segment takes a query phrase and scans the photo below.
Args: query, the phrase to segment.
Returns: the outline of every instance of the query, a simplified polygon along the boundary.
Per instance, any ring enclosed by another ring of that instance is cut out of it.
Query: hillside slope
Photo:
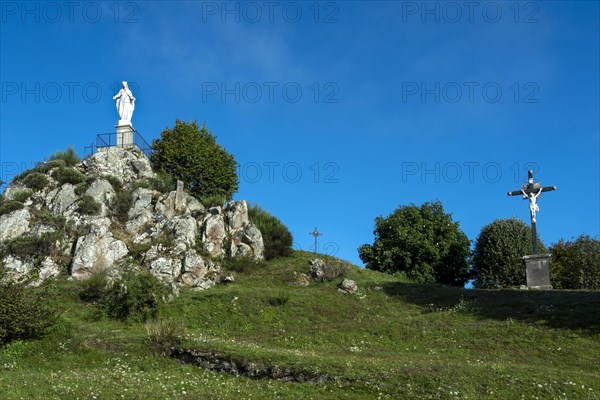
[[[40,341],[13,343],[0,351],[0,391],[2,399],[168,399],[336,399],[479,398],[598,399],[600,395],[600,292],[479,291],[402,282],[390,276],[351,266],[346,276],[356,281],[360,291],[355,295],[340,293],[335,289],[341,278],[323,283],[312,282],[308,287],[293,285],[298,273],[307,272],[311,253],[295,252],[293,257],[273,260],[260,268],[249,268],[237,273],[235,282],[203,291],[182,290],[181,295],[161,310],[161,321],[167,326],[183,322],[187,328],[180,347],[219,354],[227,357],[330,377],[319,383],[302,383],[242,377],[183,364],[155,350],[147,341],[147,328],[153,330],[156,326],[94,319],[94,306],[78,300],[81,282],[59,281],[49,291],[49,300],[62,309],[61,322],[53,332]]]

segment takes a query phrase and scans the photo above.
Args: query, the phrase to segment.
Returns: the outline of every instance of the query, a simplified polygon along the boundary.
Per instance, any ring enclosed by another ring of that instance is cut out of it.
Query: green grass
[[[183,364],[164,356],[149,344],[144,324],[95,318],[95,306],[78,300],[81,283],[65,281],[57,283],[49,300],[62,310],[60,322],[49,335],[40,341],[14,343],[0,350],[0,392],[3,399],[298,399],[401,399],[420,398],[521,399],[598,399],[600,393],[600,293],[581,291],[481,291],[403,282],[387,275],[351,267],[347,276],[358,283],[360,293],[355,296],[340,293],[335,289],[341,278],[327,283],[313,283],[308,287],[293,286],[294,272],[307,272],[311,253],[295,252],[291,257],[272,260],[265,267],[238,274],[234,283],[199,292],[183,290],[181,296],[161,309],[161,319],[184,322],[186,330],[182,346],[262,363],[328,374],[342,379],[325,383],[289,383],[266,379],[258,380],[209,371]]]

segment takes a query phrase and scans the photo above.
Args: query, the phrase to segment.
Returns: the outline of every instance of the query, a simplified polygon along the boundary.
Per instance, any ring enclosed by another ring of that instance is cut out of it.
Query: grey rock
[[[228,227],[231,231],[242,229],[249,223],[248,212],[248,207],[246,201],[243,200],[239,201],[230,202],[226,207],[225,211],[227,218]]]
[[[316,258],[315,259],[311,259],[309,262],[310,265],[309,270],[311,276],[315,281],[319,282],[323,282],[325,279],[325,274],[326,264],[323,260]]]
[[[31,215],[27,209],[20,209],[7,214],[0,216],[0,242],[21,236],[29,230],[29,224],[31,219]]]
[[[106,216],[116,196],[115,190],[111,184],[105,179],[99,178],[94,181],[87,190],[86,194],[90,196],[97,202],[101,205],[100,216]]]
[[[204,247],[213,257],[217,257],[223,254],[223,245],[226,235],[224,218],[220,207],[211,207],[208,211],[208,215],[204,220],[202,232],[202,240]]]
[[[152,201],[153,195],[157,194],[157,192],[143,188],[137,188],[132,194],[132,206],[128,212],[128,220],[125,227],[129,233],[138,233],[145,227],[155,222],[155,216],[152,210]]]
[[[73,185],[67,183],[62,186],[58,191],[56,195],[50,202],[49,207],[55,215],[72,215],[78,207],[77,202],[80,198],[75,194]]]
[[[230,251],[232,256],[251,256],[257,259],[264,259],[264,244],[261,231],[252,223],[248,223],[240,230],[234,231],[231,235],[231,247]]]
[[[175,218],[173,231],[174,235],[174,241],[176,244],[181,243],[185,244],[188,247],[193,247],[195,243],[197,232],[196,220],[190,216],[186,216],[188,217]]]
[[[150,272],[156,277],[164,282],[173,282],[180,276],[181,272],[181,260],[175,259],[165,256],[161,256],[156,259],[150,262]]]
[[[115,147],[111,147],[102,149],[83,161],[79,166],[86,175],[111,175],[125,183],[129,183],[141,178],[148,178],[156,176],[152,171],[149,160],[146,157],[140,150],[134,147],[127,148]]]
[[[3,280],[17,283],[21,283],[25,282],[30,279],[30,276],[35,266],[32,263],[23,261],[20,259],[11,255],[8,255],[3,258],[2,262],[4,270],[3,273]]]
[[[344,279],[338,286],[338,291],[350,294],[354,294],[358,291],[358,287],[355,282],[355,281],[347,279]]]
[[[61,270],[60,266],[53,261],[51,257],[46,257],[42,262],[38,274],[38,278],[30,283],[30,286],[37,287],[41,285],[45,280],[56,277],[60,274]]]
[[[104,226],[92,226],[90,233],[77,239],[73,258],[71,266],[71,274],[74,279],[80,280],[89,278],[92,274],[104,271],[113,267],[114,264],[122,259],[129,253],[125,243],[112,237],[112,233]]]

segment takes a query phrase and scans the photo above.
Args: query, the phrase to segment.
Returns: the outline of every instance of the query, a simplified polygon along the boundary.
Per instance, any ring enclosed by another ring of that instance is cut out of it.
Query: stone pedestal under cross
[[[517,196],[522,195],[524,199],[528,199],[530,211],[533,255],[523,257],[526,267],[527,284],[528,288],[543,289],[552,289],[549,276],[549,266],[550,254],[538,254],[537,225],[537,221],[536,214],[539,209],[537,201],[541,193],[556,190],[556,186],[552,186],[542,187],[539,182],[534,183],[533,175],[533,171],[528,170],[528,183],[519,190],[508,192],[508,196]]]

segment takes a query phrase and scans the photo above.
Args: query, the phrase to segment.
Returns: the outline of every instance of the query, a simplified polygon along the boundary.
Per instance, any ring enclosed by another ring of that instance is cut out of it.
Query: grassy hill
[[[294,272],[307,272],[310,253],[296,252],[292,257],[268,262],[266,267],[239,272],[234,283],[198,292],[183,290],[180,296],[162,308],[159,317],[165,327],[186,326],[179,347],[214,353],[233,358],[331,377],[323,383],[302,383],[240,377],[184,364],[165,355],[148,341],[148,328],[151,332],[161,324],[124,323],[95,317],[95,306],[80,301],[81,282],[59,281],[50,289],[49,300],[62,311],[58,325],[42,341],[14,342],[0,351],[0,399],[395,399],[425,398],[456,399],[470,398],[531,399],[600,399],[600,292],[550,291],[481,291],[402,282],[388,275],[352,267],[346,276],[358,282],[358,295],[341,294],[335,289],[341,278],[325,283],[311,283],[309,287],[293,286]]]

